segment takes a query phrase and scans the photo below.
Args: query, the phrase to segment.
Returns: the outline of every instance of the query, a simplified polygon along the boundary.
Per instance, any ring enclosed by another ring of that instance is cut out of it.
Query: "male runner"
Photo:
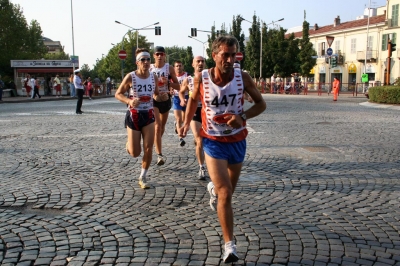
[[[201,135],[203,139],[203,145],[207,167],[211,180],[207,187],[210,194],[210,205],[213,210],[217,209],[223,236],[225,243],[224,262],[229,263],[238,261],[233,233],[233,220],[232,197],[239,178],[246,151],[246,137],[248,133],[246,126],[246,120],[262,113],[266,109],[266,104],[252,79],[247,72],[243,72],[238,68],[233,68],[238,47],[238,40],[232,36],[225,35],[215,39],[212,45],[212,56],[216,66],[198,73],[195,78],[193,92],[189,98],[187,110],[183,127],[179,131],[181,137],[185,137],[189,129],[190,123],[197,108],[198,99],[202,101],[202,124]],[[250,95],[255,103],[248,109],[243,111],[244,97],[244,91]]]
[[[196,111],[192,120],[190,123],[190,126],[194,136],[196,147],[196,156],[200,167],[198,175],[199,180],[205,180],[205,167],[204,162],[205,162],[202,142],[202,138],[200,134],[201,124],[202,120],[201,113],[202,104],[199,100]],[[181,89],[179,93],[180,105],[186,107],[188,98],[187,95],[191,95],[193,91],[194,87],[194,79],[192,76],[188,76],[181,84]],[[193,60],[192,66],[194,67],[195,75],[203,70],[205,62],[203,56],[196,56]]]
[[[157,46],[154,53],[155,63],[150,65],[150,72],[156,74],[158,78],[158,85],[160,94],[165,92],[170,93],[169,88],[170,86],[174,89],[179,89],[179,84],[172,66],[165,62],[166,56],[165,49],[161,46]],[[162,154],[162,136],[165,131],[165,127],[171,107],[171,101],[169,96],[167,99],[163,99],[159,101],[154,98],[155,125],[155,148],[158,156],[157,163],[158,166],[165,164],[165,160]],[[169,83],[170,78],[174,83]]]
[[[174,113],[175,119],[176,120],[174,123],[175,129],[175,133],[179,133],[176,131],[183,125],[183,121],[186,108],[186,106],[181,106],[180,101],[179,92],[180,92],[179,88],[178,90],[174,89],[173,106]],[[178,60],[174,62],[174,68],[176,76],[180,85],[181,85],[183,81],[188,75],[184,70],[182,62]],[[182,147],[186,144],[185,140],[183,138],[179,138],[179,142]],[[188,98],[187,91],[185,97]]]

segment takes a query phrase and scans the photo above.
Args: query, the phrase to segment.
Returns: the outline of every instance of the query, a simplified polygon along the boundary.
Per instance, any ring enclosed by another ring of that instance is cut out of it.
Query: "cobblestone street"
[[[173,114],[171,110],[163,143],[163,153],[167,158],[165,166],[157,166],[155,153],[149,172],[151,188],[144,191],[137,183],[141,167],[141,158],[132,158],[125,152],[126,132],[123,126],[125,106],[112,97],[83,103],[83,115],[75,115],[75,100],[60,101],[57,109],[49,108],[59,102],[8,103],[0,105],[0,265],[222,265],[223,242],[217,214],[209,208],[208,177],[206,181],[197,180],[198,166],[194,151],[193,134],[187,137],[186,146],[179,148],[177,136],[173,134]],[[331,98],[314,96],[264,95],[268,109],[261,115],[248,121],[247,153],[242,172],[234,197],[235,235],[240,259],[238,265],[400,265],[400,161],[400,110],[394,109],[372,108],[359,103],[367,102],[366,98],[339,97],[339,102],[333,102]]]

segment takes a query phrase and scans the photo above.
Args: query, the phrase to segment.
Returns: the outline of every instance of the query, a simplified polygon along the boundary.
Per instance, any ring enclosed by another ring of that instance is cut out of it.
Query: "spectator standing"
[[[271,93],[277,94],[275,93],[277,93],[277,89],[276,82],[277,75],[275,72],[271,77],[271,82],[270,80],[271,86]]]
[[[62,97],[61,92],[61,82],[59,78],[59,75],[55,75],[57,76],[53,79],[53,84],[56,91],[56,97],[59,98],[57,97]]]
[[[93,81],[94,87],[95,92],[99,94],[101,93],[100,86],[101,86],[101,82],[99,78],[98,79],[97,75]]]
[[[280,90],[282,85],[282,79],[279,74],[278,74],[276,79],[275,80],[276,85],[278,93],[279,93]]]
[[[5,85],[1,78],[1,74],[0,77],[0,101],[2,101],[2,96],[3,90],[5,86]]]
[[[71,97],[76,97],[76,95],[75,88],[73,80],[74,80],[74,74],[71,74],[69,78],[70,94]]]
[[[86,81],[86,88],[89,94],[89,100],[92,100],[93,90],[93,85],[90,77],[88,77]]]
[[[33,79],[34,81],[34,88],[33,92],[32,99],[35,99],[36,95],[39,97],[40,100],[41,97],[39,93],[39,90],[41,82],[39,78]]]
[[[27,97],[31,97],[29,96],[31,93],[32,89],[30,81],[31,77],[30,74],[27,74],[26,78],[24,80],[24,85],[27,96]]]
[[[106,86],[107,92],[106,90],[106,95],[111,95],[111,81],[110,77],[107,77],[106,82]]]
[[[338,93],[339,93],[340,83],[339,79],[336,77],[334,77],[333,86],[332,92],[333,94],[333,101],[337,101]]]
[[[84,89],[81,75],[80,70],[81,69],[78,69],[74,71],[75,75],[74,80],[73,80],[76,91],[77,97],[78,99],[76,109],[76,114],[81,114],[83,113],[81,109],[82,104],[83,100]]]

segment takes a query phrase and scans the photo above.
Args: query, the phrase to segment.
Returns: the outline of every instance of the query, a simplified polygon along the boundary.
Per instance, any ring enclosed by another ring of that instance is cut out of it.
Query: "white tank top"
[[[164,66],[160,68],[156,68],[154,64],[151,64],[149,69],[150,73],[152,73],[156,74],[158,78],[163,77],[165,77],[167,80],[169,77],[169,64],[167,63],[166,62]],[[161,83],[161,79],[159,79],[158,84],[160,94],[162,92],[169,92],[169,89],[168,82],[164,83]]]
[[[153,96],[155,88],[155,81],[154,76],[151,72],[148,78],[144,79],[138,77],[135,72],[131,72],[132,82],[132,86],[129,91],[129,98],[139,98],[140,102],[138,106],[134,108],[128,107],[128,109],[133,110],[141,111],[145,110],[149,110],[153,109]]]
[[[205,114],[205,118],[203,121],[203,129],[209,136],[224,136],[233,135],[244,129],[245,127],[238,128],[238,129],[230,127],[225,123],[230,119],[224,118],[230,114],[241,114],[243,111],[243,98],[244,88],[241,71],[240,69],[234,67],[234,76],[232,80],[223,87],[221,87],[213,83],[209,75],[208,69],[202,71],[203,95],[202,101],[203,105],[203,114]]]
[[[181,85],[185,78],[189,76],[188,75],[187,72],[183,72],[185,73],[180,76],[177,76],[177,78],[179,85]],[[174,96],[180,97],[179,96],[179,90],[174,89]],[[188,95],[186,91],[185,94],[186,95]]]
[[[194,85],[194,78],[192,76],[188,76],[187,78],[188,82],[189,91],[188,95],[189,93],[189,97],[191,97],[192,91],[193,93]],[[202,105],[201,101],[198,101],[198,107],[202,107]]]

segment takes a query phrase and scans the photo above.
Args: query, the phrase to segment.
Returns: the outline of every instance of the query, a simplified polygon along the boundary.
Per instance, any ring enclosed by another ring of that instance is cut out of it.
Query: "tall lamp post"
[[[134,28],[130,26],[125,24],[118,21],[115,21],[115,23],[123,25],[136,31],[136,48],[138,48],[138,31],[140,30],[144,30],[155,29],[153,28],[147,28],[149,27],[160,24],[159,23],[159,22],[154,23],[150,25],[140,28]],[[124,60],[121,59],[121,69],[122,81],[124,77]],[[132,30],[130,30],[124,34],[122,38],[121,46],[121,50],[124,50],[124,41],[126,34],[127,34]]]
[[[203,42],[191,36],[187,36],[190,38],[199,42],[203,44],[203,59],[204,57],[204,52],[205,48],[204,50],[204,44],[208,42],[208,41]]]
[[[263,21],[261,19],[260,34],[261,32],[260,39],[260,77],[262,77],[262,30],[263,26],[262,28]],[[277,22],[282,21],[285,19],[283,18],[280,19],[275,21],[272,21],[272,22],[265,25],[267,27],[269,25],[273,24]],[[250,23],[253,23],[247,20],[242,17],[239,16],[239,18]]]

